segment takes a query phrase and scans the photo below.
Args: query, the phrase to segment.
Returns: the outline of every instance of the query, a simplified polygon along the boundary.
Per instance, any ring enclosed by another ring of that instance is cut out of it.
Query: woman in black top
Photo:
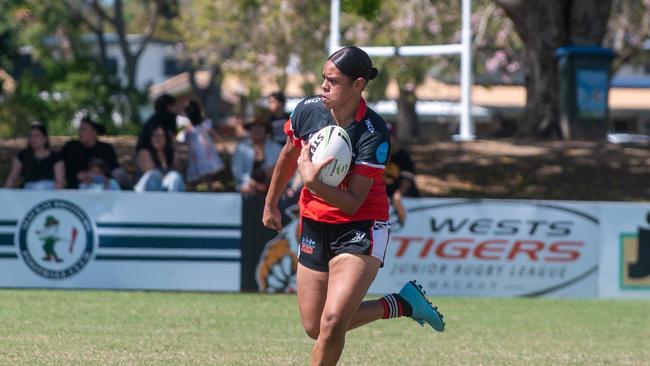
[[[13,160],[11,170],[4,186],[6,188],[12,188],[17,187],[19,182],[22,181],[22,187],[26,189],[62,189],[64,186],[64,179],[65,173],[64,164],[60,157],[60,155],[50,150],[47,128],[39,123],[35,123],[30,127],[27,148],[19,152]]]

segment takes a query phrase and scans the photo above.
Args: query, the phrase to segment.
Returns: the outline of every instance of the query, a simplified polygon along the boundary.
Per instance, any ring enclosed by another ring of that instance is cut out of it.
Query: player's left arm
[[[330,158],[315,164],[311,162],[310,146],[306,145],[302,149],[298,162],[298,168],[304,181],[306,187],[329,204],[341,210],[349,215],[353,215],[361,206],[365,200],[370,190],[373,183],[373,179],[366,176],[352,173],[348,182],[347,189],[341,189],[337,187],[330,186],[318,180],[318,174],[332,159]]]
[[[384,173],[385,164],[390,153],[390,139],[387,131],[377,130],[373,132],[366,131],[359,140],[357,147],[358,154],[352,168],[346,190],[329,186],[317,180],[319,170],[328,163],[329,159],[317,164],[312,164],[312,168],[316,168],[315,173],[305,175],[310,179],[310,184],[304,183],[309,189],[331,205],[342,210],[349,215],[353,215],[364,203],[375,180],[381,180]],[[309,149],[300,153],[304,165],[308,164],[307,159],[310,163]],[[303,178],[305,174],[301,171]]]

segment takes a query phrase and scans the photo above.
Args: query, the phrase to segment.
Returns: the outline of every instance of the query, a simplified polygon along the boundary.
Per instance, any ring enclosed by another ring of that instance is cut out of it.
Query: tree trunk
[[[516,31],[525,46],[524,72],[527,95],[524,121],[519,131],[519,136],[534,137],[562,137],[559,128],[559,92],[558,65],[554,53],[557,48],[570,45],[600,45],[607,30],[607,26],[612,0],[553,0],[537,1],[515,0],[495,0],[504,10],[513,23]]]
[[[397,104],[398,109],[397,112],[397,137],[399,141],[415,139],[418,135],[419,130],[418,125],[418,120],[415,108],[416,99],[414,86],[410,84],[399,87],[399,94]]]

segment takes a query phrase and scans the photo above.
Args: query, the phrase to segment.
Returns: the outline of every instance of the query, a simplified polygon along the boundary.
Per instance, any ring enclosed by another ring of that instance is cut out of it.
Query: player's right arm
[[[278,230],[282,230],[281,219],[281,214],[278,207],[278,201],[288,183],[293,177],[297,167],[297,160],[301,150],[294,142],[289,136],[279,156],[274,169],[268,191],[266,197],[263,215],[263,222],[264,226],[270,229]]]

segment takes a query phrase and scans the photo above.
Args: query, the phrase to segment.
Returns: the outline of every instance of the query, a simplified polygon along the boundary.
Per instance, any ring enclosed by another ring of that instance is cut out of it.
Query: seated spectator
[[[249,133],[250,137],[244,139],[238,143],[232,157],[232,173],[235,179],[236,184],[236,188],[240,193],[253,195],[265,193],[268,189],[272,172],[282,147],[269,139],[269,125],[263,121],[255,119],[245,126]]]
[[[271,139],[282,146],[286,143],[287,136],[284,131],[285,122],[289,119],[289,114],[285,112],[285,95],[281,92],[274,92],[268,96],[267,100],[270,114],[268,121],[270,126],[271,134]]]
[[[79,190],[103,191],[107,190],[110,191],[117,191],[122,190],[116,180],[109,177],[109,173],[106,165],[102,159],[98,158],[93,158],[90,162],[87,170],[88,174],[84,175],[84,179],[80,182]]]
[[[139,151],[146,143],[147,137],[151,135],[151,130],[157,126],[161,126],[170,136],[173,141],[178,129],[176,120],[178,112],[177,99],[168,94],[163,94],[154,100],[154,113],[144,124],[136,144],[136,151]]]
[[[219,138],[212,128],[212,121],[209,119],[204,119],[200,106],[196,101],[189,101],[185,108],[185,112],[187,117],[191,123],[185,131],[185,136],[184,140],[188,147],[187,181],[193,185],[222,171],[225,167],[223,161],[217,151],[215,144],[215,140],[219,140]]]
[[[79,136],[78,140],[73,140],[66,143],[62,148],[61,153],[65,166],[65,172],[67,188],[74,189],[79,188],[80,181],[87,181],[89,173],[88,169],[90,161],[94,158],[102,159],[106,166],[111,177],[115,179],[124,190],[130,188],[130,180],[125,170],[118,165],[117,155],[112,145],[98,140],[98,136],[104,133],[104,127],[86,116],[81,120],[78,132]]]
[[[142,176],[136,184],[134,188],[135,192],[154,191],[184,191],[185,189],[183,178],[174,168],[174,150],[170,136],[162,126],[155,126],[152,130],[150,136],[144,140],[143,147],[136,152],[136,165]]]
[[[59,189],[64,188],[65,172],[64,164],[60,155],[50,150],[48,133],[46,127],[37,123],[33,123],[30,128],[27,147],[19,152],[12,162],[11,170],[4,186],[6,188],[13,188],[18,186],[19,181],[22,181],[22,187],[26,189],[42,190]]]
[[[415,166],[408,151],[401,146],[396,138],[395,132],[395,125],[389,124],[389,129],[391,133],[391,155],[384,172],[384,180],[388,196],[397,214],[399,223],[403,225],[406,218],[406,211],[402,202],[402,197],[419,197],[419,191],[416,185],[415,176]]]

